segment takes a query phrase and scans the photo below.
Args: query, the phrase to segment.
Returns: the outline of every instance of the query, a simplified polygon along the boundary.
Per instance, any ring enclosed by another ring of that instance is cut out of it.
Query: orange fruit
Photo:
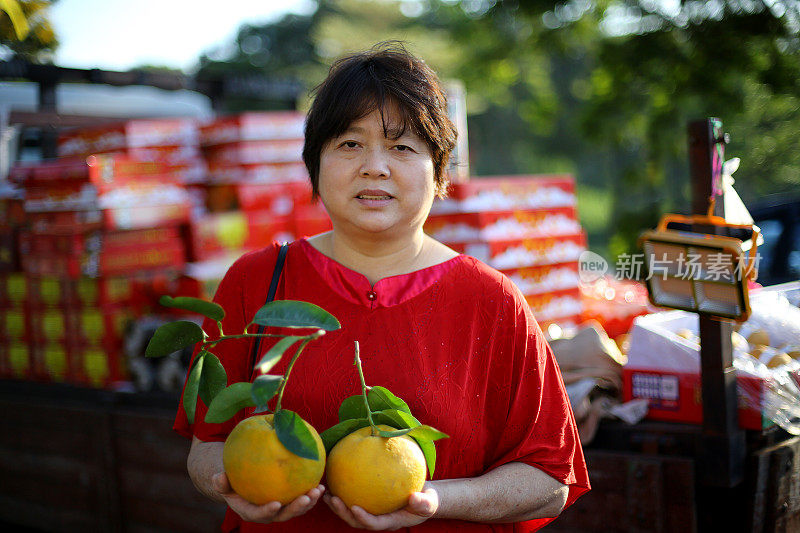
[[[411,494],[422,490],[425,481],[426,465],[422,451],[414,440],[406,435],[388,438],[371,435],[371,427],[364,427],[346,436],[335,445],[328,456],[327,471],[327,482],[330,492],[341,499],[348,507],[357,505],[374,515],[386,514],[405,507]],[[378,429],[394,432],[395,428],[379,424]]]
[[[316,430],[307,422],[303,421],[316,441],[319,457],[316,461],[300,457],[285,448],[278,438],[273,425],[273,414],[251,416],[237,424],[226,440],[223,450],[223,466],[231,485],[235,492],[252,503],[262,505],[276,500],[284,505],[304,494],[319,484],[325,469],[325,451],[324,446]]]
[[[769,334],[765,331],[760,329],[754,331],[747,337],[747,341],[752,345],[761,345],[770,346],[770,341]]]
[[[778,353],[771,358],[767,364],[767,367],[772,368],[777,368],[784,365],[789,363],[793,360],[790,356],[785,353]]]

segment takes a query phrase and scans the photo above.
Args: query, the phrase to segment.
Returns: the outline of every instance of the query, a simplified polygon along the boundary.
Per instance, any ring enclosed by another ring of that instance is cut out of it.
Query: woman
[[[330,216],[334,230],[291,243],[276,298],[311,301],[337,316],[343,328],[308,345],[293,372],[282,403],[321,431],[335,424],[340,400],[361,390],[352,362],[354,341],[358,339],[367,384],[386,386],[407,402],[418,419],[451,435],[437,442],[436,478],[411,497],[406,509],[376,517],[357,507],[349,508],[320,486],[283,507],[276,501],[262,506],[250,505],[231,490],[221,464],[222,442],[245,413],[223,425],[202,423],[206,408],[199,403],[193,428],[180,408],[174,429],[193,439],[188,462],[190,476],[201,492],[230,506],[222,529],[229,531],[350,531],[353,527],[376,530],[414,527],[413,531],[534,531],[548,522],[590,487],[574,420],[555,360],[521,294],[506,277],[471,257],[461,255],[422,233],[422,228],[435,196],[446,190],[445,168],[457,134],[446,113],[446,100],[434,71],[401,48],[384,46],[337,61],[319,89],[307,120],[304,154],[315,196],[320,198]],[[226,309],[224,331],[241,331],[264,301],[278,246],[244,255],[228,271],[214,299]],[[230,383],[252,379],[246,340],[221,343],[215,351],[227,369]],[[285,360],[272,371],[283,373]]]

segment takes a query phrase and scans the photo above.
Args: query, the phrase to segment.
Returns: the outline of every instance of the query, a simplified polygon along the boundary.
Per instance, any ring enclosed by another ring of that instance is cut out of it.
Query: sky
[[[204,0],[60,0],[50,8],[50,18],[60,42],[54,62],[60,66],[78,68],[98,68],[106,70],[126,70],[143,64],[164,66],[191,71],[201,54],[217,46],[233,42],[239,27],[245,23],[262,23],[277,19],[289,12],[309,13],[315,5],[309,0],[226,0],[219,2]]]

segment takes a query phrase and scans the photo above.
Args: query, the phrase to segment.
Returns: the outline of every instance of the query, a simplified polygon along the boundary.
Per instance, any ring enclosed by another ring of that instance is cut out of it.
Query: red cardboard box
[[[9,180],[27,189],[56,187],[71,183],[91,183],[101,190],[125,183],[145,181],[159,181],[163,179],[169,180],[169,167],[163,162],[151,160],[141,160],[125,155],[109,154],[107,155],[94,155],[84,158],[72,158],[41,161],[34,164],[21,164],[13,167],[9,175]]]
[[[508,269],[502,271],[520,290],[524,295],[529,296],[567,289],[574,289],[580,286],[579,268],[577,262],[570,262],[550,265],[536,266],[514,269]]]
[[[311,236],[331,230],[332,226],[330,219],[321,202],[318,202],[314,204],[302,206],[296,209],[293,216],[294,230],[294,234],[296,238],[301,238],[307,236]]]
[[[246,165],[272,163],[298,162],[302,161],[302,153],[304,141],[300,139],[283,139],[279,140],[255,141],[246,141],[214,146],[206,150],[206,156],[210,166],[221,165],[242,164]]]
[[[287,162],[285,163],[269,163],[242,165],[238,164],[211,164],[208,170],[209,180],[213,183],[274,183],[297,182],[309,182],[308,173],[303,162]]]
[[[11,308],[0,308],[0,344],[12,342],[22,342],[27,339],[31,331],[29,314],[26,306],[20,305],[19,307]]]
[[[19,228],[7,226],[0,228],[0,272],[13,272],[20,269],[19,258],[20,260],[19,241]]]
[[[75,383],[98,388],[104,388],[115,383],[128,379],[129,375],[121,344],[116,344],[112,342],[105,341],[95,344],[82,344],[71,348],[69,354],[69,380]]]
[[[185,144],[187,145],[134,147],[127,149],[123,153],[136,159],[160,161],[165,163],[170,166],[189,162],[193,162],[202,158],[202,154],[197,144]]]
[[[25,225],[24,198],[24,191],[20,188],[14,197],[0,197],[0,227],[12,228]]]
[[[268,246],[275,242],[293,242],[294,236],[292,219],[288,216],[276,216],[269,212],[265,211],[246,211],[248,228],[248,236],[245,245],[246,249],[260,249]]]
[[[37,307],[31,306],[28,313],[28,328],[26,332],[26,339],[30,344],[38,346],[55,343],[61,343],[66,346],[69,342],[77,339],[78,317],[78,310],[58,307]]]
[[[157,119],[138,119],[96,127],[75,129],[61,133],[58,142],[58,153],[60,157],[77,156],[143,147],[162,146],[198,145],[198,124],[194,119],[184,118],[159,118]]]
[[[136,273],[146,270],[169,267],[178,268],[185,262],[184,248],[182,242],[178,241],[169,245],[149,246],[138,248],[119,248],[105,252],[85,254],[81,256],[53,255],[28,255],[23,258],[23,266],[25,271],[33,276],[53,276],[75,278],[82,276],[97,277],[118,276],[130,273]]]
[[[192,262],[206,260],[220,255],[224,255],[243,250],[248,238],[248,218],[243,211],[230,211],[226,212],[210,213],[194,218],[189,225],[189,240],[187,248],[188,261]]]
[[[576,203],[574,178],[569,175],[521,175],[517,176],[500,176],[478,177],[460,183],[452,184],[447,199],[435,201],[432,213],[471,212],[536,209],[558,207],[574,207]]]
[[[289,216],[297,207],[311,204],[311,183],[303,182],[281,184],[238,184],[236,188],[240,207],[247,211],[266,211],[275,216]]]
[[[548,237],[490,242],[452,243],[448,245],[456,251],[472,256],[499,270],[503,270],[533,266],[554,264],[577,261],[580,255],[586,248],[586,241],[585,236],[583,232],[559,237]]]
[[[31,364],[29,350],[27,343],[20,341],[9,341],[7,342],[0,342],[0,377],[14,379],[29,379]]]
[[[123,307],[102,306],[85,308],[78,311],[75,316],[76,328],[75,335],[80,343],[94,345],[104,343],[121,344],[127,327],[133,319],[133,314],[130,309]]]
[[[204,146],[208,146],[234,142],[279,139],[304,139],[305,114],[299,112],[291,111],[283,111],[281,112],[249,112],[227,117],[223,117],[200,127],[200,143]]]
[[[582,231],[574,207],[562,207],[532,210],[501,211],[466,213],[456,213],[441,215],[430,215],[425,224],[425,232],[434,238],[443,242],[498,241],[574,234]]]
[[[623,401],[641,398],[647,399],[649,403],[647,418],[658,420],[695,424],[703,424],[701,379],[699,374],[672,372],[661,370],[638,369],[623,367]],[[739,424],[741,428],[761,431],[771,423],[763,418],[760,407],[767,385],[766,381],[756,377],[740,375],[737,379],[739,404]]]
[[[86,308],[129,304],[133,295],[133,281],[128,277],[117,277],[95,278],[82,277],[75,279],[52,276],[26,276],[27,304],[35,308],[51,307],[70,308]]]
[[[143,205],[125,208],[54,212],[33,212],[28,214],[29,226],[30,231],[37,233],[64,234],[80,233],[103,229],[116,230],[127,230],[149,228],[181,224],[189,219],[190,208],[188,203],[164,205]]]
[[[130,303],[134,292],[134,282],[128,277],[115,277],[93,278],[82,277],[76,280],[62,280],[62,284],[65,302],[69,304],[73,303],[78,307],[126,306]]]
[[[553,321],[560,318],[567,317],[573,317],[579,315],[582,309],[582,305],[579,288],[574,288],[549,293],[526,296],[526,300],[537,321]]]
[[[23,304],[27,299],[27,284],[25,275],[21,272],[0,272],[0,308],[21,308]]]
[[[35,380],[46,382],[64,382],[68,380],[69,364],[69,357],[66,345],[62,342],[49,342],[43,344],[33,343],[28,345],[30,362],[30,377]]]
[[[59,235],[24,232],[22,236],[22,248],[25,254],[53,254],[78,255],[93,252],[114,250],[122,248],[140,248],[146,246],[168,246],[180,241],[180,234],[177,227],[163,227],[137,230],[115,230]]]

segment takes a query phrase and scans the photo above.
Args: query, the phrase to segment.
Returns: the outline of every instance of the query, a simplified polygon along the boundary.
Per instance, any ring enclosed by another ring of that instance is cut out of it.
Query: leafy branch
[[[382,386],[367,387],[360,359],[358,340],[356,341],[354,364],[357,368],[361,387],[361,394],[348,397],[341,403],[338,414],[340,422],[325,431],[320,435],[328,454],[338,441],[354,431],[369,426],[373,435],[387,438],[407,435],[413,438],[420,447],[424,455],[430,478],[433,478],[436,456],[434,441],[443,438],[448,438],[448,435],[428,425],[423,425],[413,416],[407,403]],[[394,432],[380,429],[377,425],[385,425],[395,428]]]
[[[224,335],[222,328],[225,311],[219,304],[195,298],[162,296],[160,303],[165,306],[198,313],[215,322],[219,330],[219,337],[212,340],[198,324],[185,320],[166,323],[157,329],[150,341],[145,352],[146,357],[162,357],[201,342],[197,355],[191,363],[183,395],[183,406],[190,424],[194,423],[198,396],[208,408],[204,421],[210,423],[222,423],[230,419],[242,408],[255,407],[257,412],[271,412],[267,404],[277,395],[274,417],[276,434],[283,445],[298,456],[317,460],[318,454],[314,438],[296,413],[280,407],[291,370],[307,344],[325,334],[341,327],[337,319],[319,306],[306,302],[290,300],[280,300],[269,302],[260,308],[241,334]],[[227,374],[219,358],[210,351],[220,342],[237,339],[275,337],[280,338],[254,366],[260,375],[251,382],[238,382],[227,386]],[[284,335],[265,333],[248,333],[248,329],[254,324],[259,326],[304,329],[314,329],[312,333],[305,335]],[[266,374],[277,364],[288,349],[299,343],[283,376]]]

